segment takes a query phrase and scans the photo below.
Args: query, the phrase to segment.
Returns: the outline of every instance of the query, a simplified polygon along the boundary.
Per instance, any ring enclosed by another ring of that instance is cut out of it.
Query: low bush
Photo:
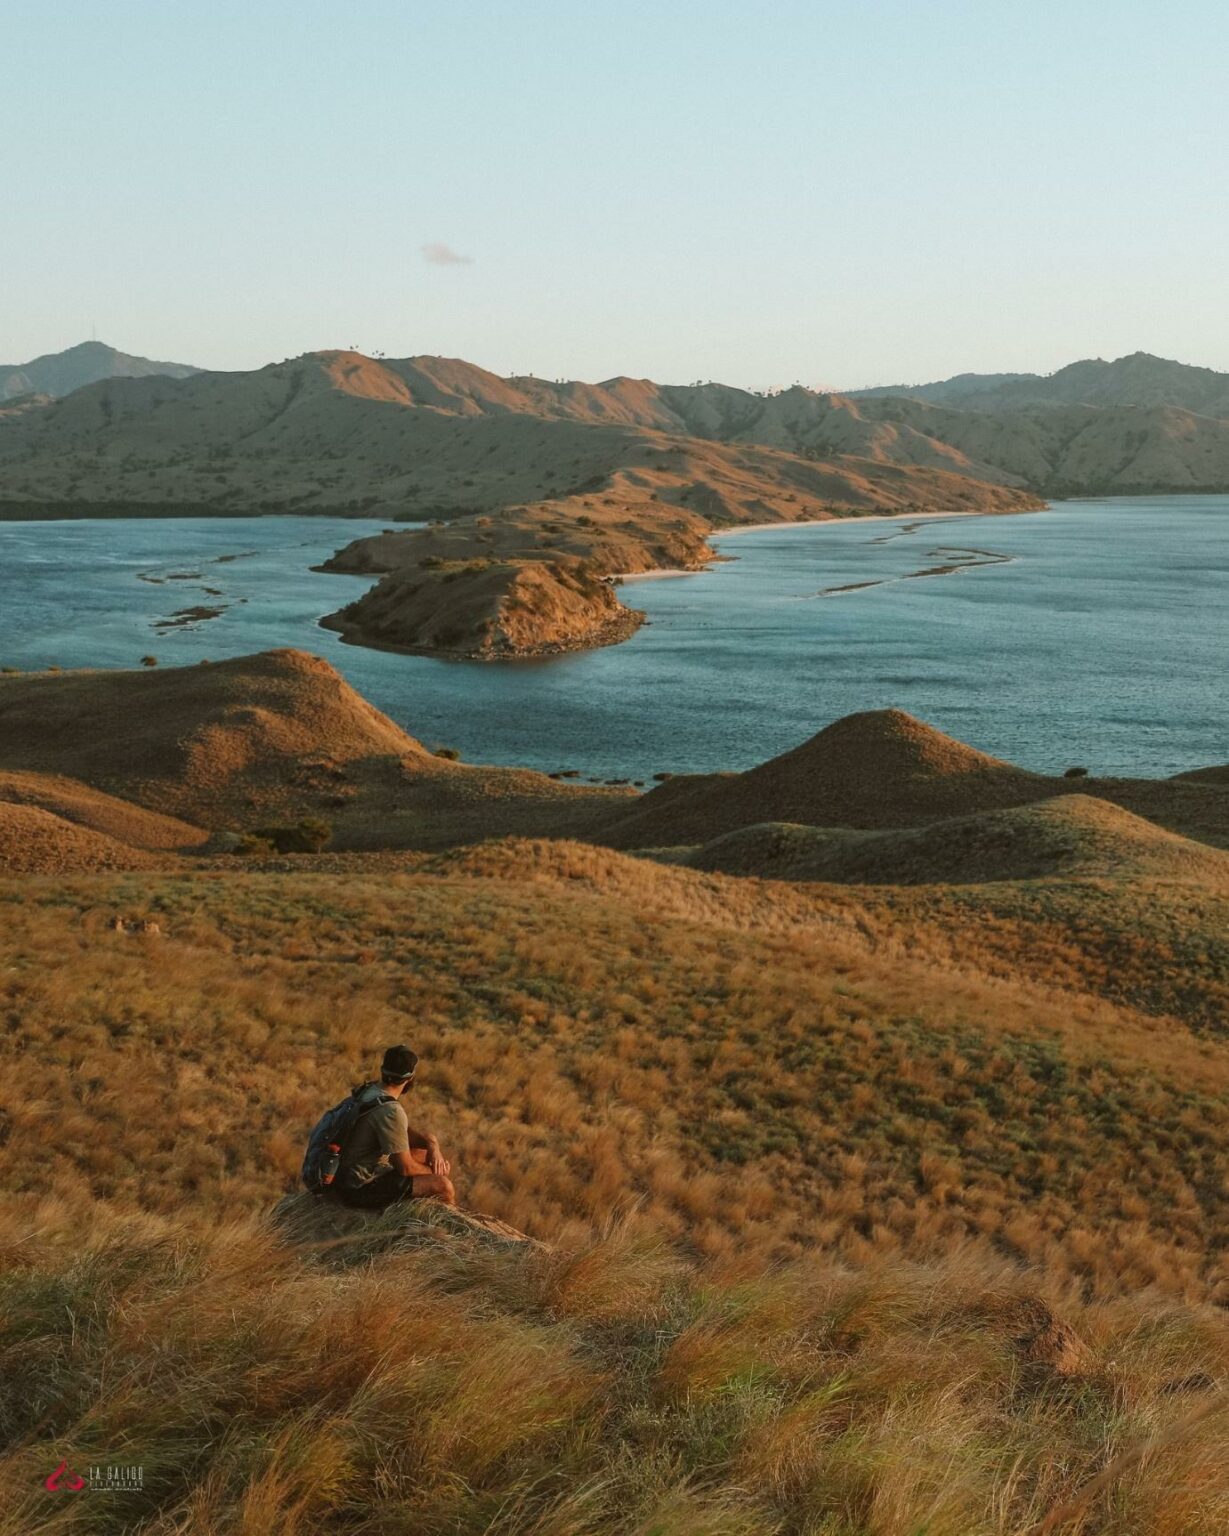
[[[332,827],[325,819],[314,817],[305,817],[295,824],[267,826],[253,829],[247,836],[259,843],[265,843],[278,853],[317,853],[326,849],[332,838]]]

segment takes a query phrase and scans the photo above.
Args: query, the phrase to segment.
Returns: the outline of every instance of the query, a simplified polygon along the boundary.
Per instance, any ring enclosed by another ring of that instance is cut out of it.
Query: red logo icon
[[[67,1463],[62,1460],[56,1470],[46,1478],[44,1486],[50,1491],[79,1491],[85,1487],[85,1480],[67,1468]]]

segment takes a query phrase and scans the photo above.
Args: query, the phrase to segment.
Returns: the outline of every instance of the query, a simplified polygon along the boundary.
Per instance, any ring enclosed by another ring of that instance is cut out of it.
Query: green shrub
[[[268,826],[253,829],[244,837],[258,843],[264,843],[277,853],[317,853],[327,847],[332,837],[332,827],[326,820],[316,817],[306,817],[294,824]]]
[[[248,857],[262,857],[273,853],[275,849],[271,840],[252,832],[248,832],[241,835],[233,851],[237,856]]]

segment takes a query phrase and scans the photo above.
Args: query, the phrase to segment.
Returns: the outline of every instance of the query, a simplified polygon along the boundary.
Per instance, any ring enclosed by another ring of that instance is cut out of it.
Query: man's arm
[[[450,1162],[444,1158],[437,1138],[430,1132],[423,1133],[410,1128],[408,1134],[411,1157],[416,1152],[421,1153],[421,1159],[433,1173],[447,1175],[450,1171]]]

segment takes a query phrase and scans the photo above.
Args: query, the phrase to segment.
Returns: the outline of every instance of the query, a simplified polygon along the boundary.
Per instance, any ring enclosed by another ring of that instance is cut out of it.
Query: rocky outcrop
[[[543,1244],[497,1218],[428,1198],[404,1202],[377,1213],[351,1209],[335,1199],[320,1198],[303,1191],[283,1196],[269,1215],[270,1224],[289,1244],[313,1247],[323,1253],[334,1253],[340,1260],[365,1258],[376,1253],[435,1244],[461,1242],[499,1248],[545,1248]]]

